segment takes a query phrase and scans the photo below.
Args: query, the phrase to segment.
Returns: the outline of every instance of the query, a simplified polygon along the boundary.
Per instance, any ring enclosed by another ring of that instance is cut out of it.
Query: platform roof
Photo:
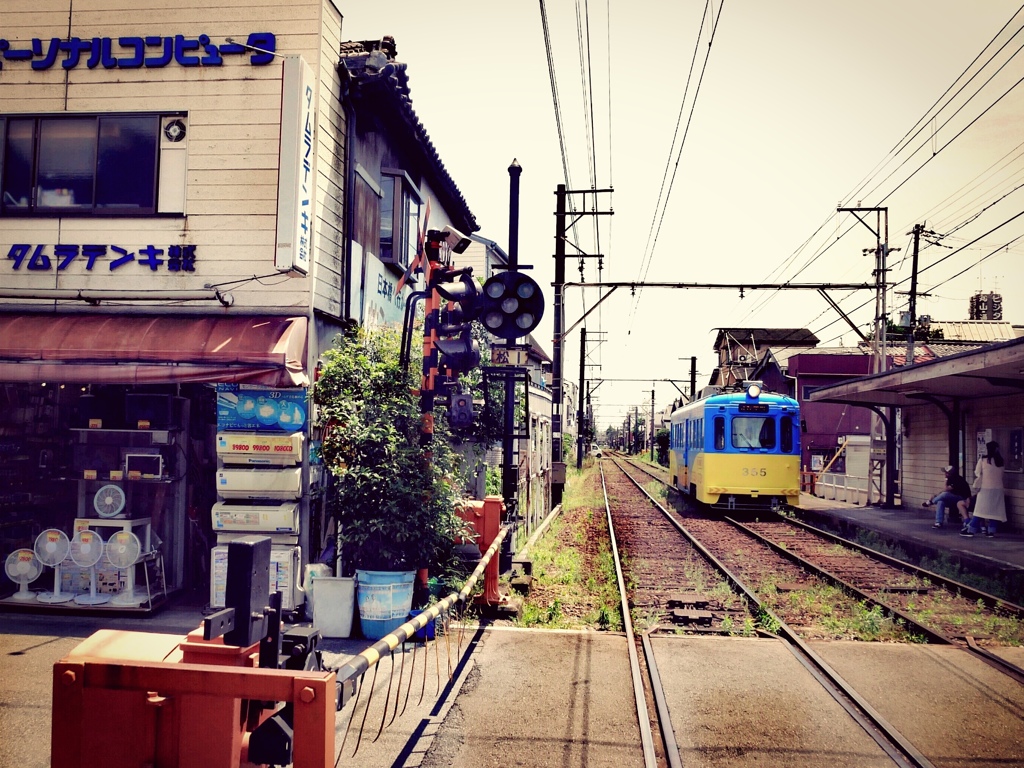
[[[864,405],[900,406],[922,405],[928,402],[978,399],[1024,393],[1024,338],[1020,338],[868,376],[856,378],[815,390],[808,399],[813,402],[833,402]]]

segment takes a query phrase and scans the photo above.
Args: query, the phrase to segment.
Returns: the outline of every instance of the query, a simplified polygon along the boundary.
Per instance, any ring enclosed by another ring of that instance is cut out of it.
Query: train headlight
[[[748,397],[754,399],[758,398],[761,393],[761,389],[760,385],[753,383],[748,385],[746,393]]]

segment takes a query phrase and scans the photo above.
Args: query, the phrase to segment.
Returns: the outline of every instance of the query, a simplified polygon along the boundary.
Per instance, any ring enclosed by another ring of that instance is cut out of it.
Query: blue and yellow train
[[[799,501],[801,449],[799,407],[795,399],[763,392],[760,382],[744,382],[742,391],[718,394],[697,400],[674,411],[671,418],[670,445],[670,472],[673,484],[683,493],[710,507],[720,509],[779,508],[786,504],[796,506]]]

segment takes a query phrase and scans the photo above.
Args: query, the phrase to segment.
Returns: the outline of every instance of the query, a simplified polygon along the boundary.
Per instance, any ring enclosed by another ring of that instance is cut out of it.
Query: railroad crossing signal
[[[448,418],[450,426],[454,429],[458,429],[468,427],[472,425],[475,417],[473,407],[472,394],[468,392],[464,392],[460,390],[454,390],[450,396],[450,406],[448,412]]]
[[[509,270],[495,275],[486,281],[483,288],[481,319],[485,329],[495,336],[508,340],[517,338],[525,335],[537,327],[543,315],[544,307],[543,295],[537,283],[530,277],[522,272]]]
[[[441,267],[437,272],[433,288],[442,299],[459,304],[457,308],[442,309],[439,313],[435,346],[438,352],[438,365],[442,368],[449,368],[454,371],[465,372],[479,365],[480,361],[479,343],[472,339],[471,321],[479,316],[482,309],[480,286],[472,276],[472,267],[455,270]]]

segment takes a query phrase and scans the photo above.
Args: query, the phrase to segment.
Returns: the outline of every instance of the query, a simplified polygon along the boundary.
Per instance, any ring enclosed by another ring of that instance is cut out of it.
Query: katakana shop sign
[[[172,272],[195,272],[196,245],[170,245],[165,248],[150,244],[133,250],[115,245],[99,244],[53,244],[11,244],[7,256],[14,270],[24,269],[32,271],[66,270],[74,261],[85,262],[85,271],[93,271],[97,264],[106,264],[111,273],[133,263],[138,266],[147,267],[153,272],[163,269]]]
[[[227,58],[240,57],[249,53],[248,63],[254,66],[269,64],[275,58],[276,38],[271,32],[250,33],[245,44],[234,42],[213,43],[209,35],[203,34],[193,37],[178,34],[171,36],[137,36],[78,38],[34,38],[24,41],[11,41],[0,37],[0,71],[5,63],[29,62],[32,70],[48,70],[59,62],[62,69],[70,70],[82,65],[90,69],[98,67],[109,69],[161,68],[174,62],[183,67],[221,66]]]

